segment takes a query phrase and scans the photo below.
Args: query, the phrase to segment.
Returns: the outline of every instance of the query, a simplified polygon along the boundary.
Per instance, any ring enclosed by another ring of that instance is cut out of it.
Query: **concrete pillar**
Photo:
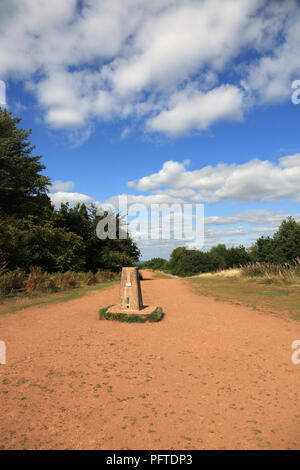
[[[143,309],[143,304],[141,290],[138,268],[134,267],[123,267],[122,270],[120,289],[119,302],[120,307],[129,311],[134,311]]]

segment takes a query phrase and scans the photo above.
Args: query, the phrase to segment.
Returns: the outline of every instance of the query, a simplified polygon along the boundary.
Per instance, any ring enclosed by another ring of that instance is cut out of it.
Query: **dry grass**
[[[275,263],[262,262],[250,263],[239,268],[223,270],[211,273],[203,273],[190,277],[193,278],[228,278],[237,279],[241,278],[248,279],[255,279],[269,284],[288,285],[300,285],[300,260],[296,258],[294,262],[281,264]]]
[[[219,301],[226,301],[238,305],[244,305],[263,312],[277,315],[296,320],[300,320],[300,294],[299,285],[290,284],[270,283],[268,279],[260,278],[246,278],[242,276],[238,276],[234,277],[217,275],[205,275],[191,278],[188,279],[197,294],[212,297]]]
[[[262,279],[269,283],[285,284],[291,284],[296,285],[300,283],[300,259],[296,258],[293,262],[281,264],[264,262],[265,263],[250,263],[246,265],[241,268],[241,275],[247,278],[251,278]]]
[[[226,278],[239,277],[241,274],[241,269],[239,268],[233,268],[231,269],[223,270],[215,272],[209,273],[203,273],[193,276],[192,277],[192,278],[205,277],[219,277]]]

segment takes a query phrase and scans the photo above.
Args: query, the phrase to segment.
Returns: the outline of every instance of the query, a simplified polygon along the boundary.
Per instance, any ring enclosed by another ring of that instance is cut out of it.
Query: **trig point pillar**
[[[139,273],[137,267],[123,267],[122,270],[120,290],[119,303],[120,307],[125,310],[132,311],[140,310],[143,308],[143,304],[141,290]]]

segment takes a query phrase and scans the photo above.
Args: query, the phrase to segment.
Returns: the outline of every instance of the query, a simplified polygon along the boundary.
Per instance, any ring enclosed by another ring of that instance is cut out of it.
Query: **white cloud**
[[[143,206],[147,209],[151,207],[152,204],[184,204],[184,199],[176,198],[165,194],[157,195],[142,195],[122,194],[110,197],[110,198],[100,202],[93,197],[85,194],[74,192],[70,192],[69,189],[73,189],[74,185],[73,182],[63,182],[59,181],[54,182],[52,186],[53,188],[50,193],[49,196],[53,204],[57,206],[63,203],[69,202],[71,206],[79,203],[94,204],[97,206],[106,205],[111,205],[116,211],[121,210],[124,212],[125,204],[129,207],[135,204]]]
[[[144,191],[150,191],[159,187],[164,186],[169,186],[173,185],[176,186],[177,181],[185,171],[185,164],[173,161],[168,161],[163,164],[163,168],[157,173],[142,178],[137,182],[131,180],[128,184],[129,187],[134,187],[139,190]]]
[[[50,185],[49,189],[51,193],[60,192],[70,191],[75,188],[75,183],[72,181],[68,181],[64,182],[60,180],[56,180]]]
[[[298,79],[300,75],[300,57],[299,53],[300,35],[300,11],[295,8],[295,2],[287,2],[287,5],[293,13],[287,18],[284,33],[284,42],[276,45],[272,55],[263,56],[254,63],[250,65],[247,78],[242,83],[249,94],[257,94],[259,102],[265,103],[270,102],[279,102],[291,96],[291,86],[293,79]]]
[[[179,195],[183,198],[196,202],[214,203],[223,200],[233,200],[242,202],[253,201],[260,201],[260,202],[281,200],[288,198],[300,203],[300,153],[281,158],[278,164],[265,160],[254,159],[244,164],[230,164],[220,163],[215,166],[206,166],[198,170],[187,171],[186,165],[172,161],[165,162],[159,172],[142,178],[138,181],[130,181],[129,186],[141,191],[150,191],[171,196]]]
[[[49,197],[50,197],[52,203],[56,206],[60,206],[61,203],[70,203],[71,206],[75,205],[79,203],[89,204],[96,203],[95,199],[93,197],[83,194],[74,192],[74,193],[70,192],[60,191],[54,193],[50,193]]]
[[[106,204],[110,204],[114,206],[118,210],[120,206],[121,197],[125,197],[128,205],[139,204],[144,206],[149,209],[152,204],[183,204],[184,200],[179,198],[175,198],[166,194],[148,195],[140,195],[124,194],[114,196],[103,202]]]
[[[262,231],[266,229],[266,226],[270,226],[268,230],[273,230],[274,227],[278,227],[283,219],[287,217],[289,214],[283,211],[270,211],[263,209],[253,209],[251,210],[247,210],[240,213],[234,214],[227,216],[222,217],[216,216],[210,216],[205,219],[205,226],[211,226],[230,225],[240,223],[246,223],[252,225],[261,225],[260,227],[256,227],[254,231]],[[300,221],[300,214],[294,214],[293,216],[295,220]]]
[[[173,95],[168,109],[162,111],[155,117],[148,120],[147,127],[150,131],[158,131],[174,137],[185,134],[191,130],[202,130],[207,128],[213,123],[223,119],[234,120],[242,120],[243,96],[241,90],[234,86],[230,85],[223,85],[219,87],[204,93],[197,91],[190,93],[185,90],[177,93]]]
[[[112,80],[116,89],[121,95],[125,95],[143,90],[154,84],[161,88],[175,86],[202,67],[208,64],[214,68],[219,69],[247,43],[256,39],[259,28],[253,27],[256,23],[261,24],[252,15],[261,1],[249,1],[237,2],[233,0],[222,1],[216,0],[206,0],[202,2],[190,1],[176,2],[168,8],[157,14],[147,18],[142,28],[139,28],[133,40],[133,55],[112,66],[113,73]]]
[[[92,128],[91,124],[94,120],[125,119],[130,116],[146,121],[146,131],[157,131],[176,137],[194,130],[205,129],[220,120],[240,119],[246,106],[286,99],[290,94],[290,82],[292,75],[299,74],[300,10],[297,1],[271,2],[264,0],[202,0],[151,0],[86,0],[80,3],[74,0],[4,0],[0,4],[0,75],[3,80],[12,77],[23,81],[36,97],[48,125],[60,129]]]

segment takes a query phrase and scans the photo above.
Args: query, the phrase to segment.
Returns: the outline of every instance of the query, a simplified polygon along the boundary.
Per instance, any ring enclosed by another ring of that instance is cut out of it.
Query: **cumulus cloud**
[[[214,68],[219,69],[247,43],[252,40],[256,40],[261,24],[252,16],[260,2],[256,1],[237,2],[233,0],[222,1],[216,0],[208,0],[201,2],[191,1],[173,2],[159,14],[147,18],[142,28],[138,29],[133,41],[133,55],[128,59],[122,61],[116,66],[111,66],[114,73],[112,79],[116,89],[123,95],[143,90],[154,84],[161,89],[172,86],[186,79],[200,67],[209,64]]]
[[[105,204],[109,204],[113,206],[118,210],[124,207],[125,204],[130,205],[136,204],[145,206],[146,208],[150,208],[154,204],[184,204],[184,200],[179,198],[175,198],[169,195],[165,194],[140,195],[125,194],[114,196],[104,201]]]
[[[70,191],[75,188],[75,183],[72,181],[66,181],[64,182],[60,180],[56,180],[50,185],[49,189],[51,193],[59,192]]]
[[[279,226],[282,220],[291,214],[289,214],[283,211],[270,211],[263,209],[253,209],[251,210],[247,210],[240,213],[233,214],[228,216],[221,217],[217,216],[210,216],[205,219],[205,225],[208,226],[213,225],[211,226],[230,225],[240,223],[246,223],[252,225],[261,226],[250,229],[256,231],[261,231],[266,229],[265,226],[270,226],[269,230],[273,230],[273,228]],[[294,214],[293,216],[297,221],[300,220],[300,214]]]
[[[257,95],[259,102],[266,103],[279,102],[291,96],[291,86],[293,79],[298,79],[300,72],[300,57],[299,53],[300,35],[300,10],[294,8],[295,2],[287,2],[287,6],[294,13],[286,18],[286,25],[284,31],[284,41],[276,45],[273,54],[260,57],[258,60],[251,64],[247,73],[247,78],[242,83],[245,89],[250,94]]]
[[[185,134],[191,130],[202,130],[207,128],[213,123],[223,119],[236,120],[241,120],[243,107],[243,95],[240,89],[231,85],[223,85],[219,87],[204,93],[197,91],[189,93],[185,90],[177,93],[172,96],[168,109],[162,111],[155,117],[148,120],[147,124],[147,128],[152,131],[159,131],[171,136],[177,136]]]
[[[128,183],[129,186],[141,191],[150,191],[172,196],[176,196],[195,202],[203,202],[212,203],[224,200],[232,200],[244,202],[255,201],[274,201],[288,198],[300,203],[300,154],[282,157],[277,164],[267,160],[254,159],[243,164],[234,164],[220,163],[215,166],[206,166],[198,170],[188,171],[185,164],[172,161],[165,162],[159,172]]]
[[[51,192],[49,196],[53,205],[56,206],[60,206],[61,203],[68,203],[72,206],[77,204],[80,203],[88,204],[97,203],[93,197],[83,194],[75,192],[71,193],[73,192],[57,191],[59,192],[52,193]]]
[[[241,119],[246,106],[286,99],[290,92],[290,81],[292,76],[299,73],[300,9],[296,0],[277,1],[257,0],[201,0],[153,0],[149,2],[142,0],[51,0],[3,0],[0,4],[0,75],[2,79],[12,78],[23,81],[27,89],[34,93],[48,126],[59,129],[93,128],[90,123],[99,120],[137,118],[147,132],[157,131],[173,137],[204,129],[221,120]]]

